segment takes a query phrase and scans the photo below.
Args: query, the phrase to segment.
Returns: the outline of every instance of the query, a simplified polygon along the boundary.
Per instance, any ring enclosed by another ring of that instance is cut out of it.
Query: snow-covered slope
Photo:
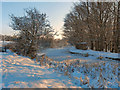
[[[61,74],[55,72],[54,69],[50,69],[44,66],[41,66],[30,59],[22,56],[19,56],[13,53],[8,50],[8,52],[7,53],[0,53],[1,54],[2,54],[2,61],[3,65],[2,67],[3,71],[2,76],[2,87],[5,88],[63,88],[78,87],[74,85],[68,77]]]

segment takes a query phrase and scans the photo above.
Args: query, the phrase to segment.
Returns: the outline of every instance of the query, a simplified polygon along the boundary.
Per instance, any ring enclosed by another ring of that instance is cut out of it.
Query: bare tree
[[[114,36],[116,36],[116,32],[114,32],[117,26],[116,25],[117,20],[116,17],[118,11],[115,9],[117,8],[116,3],[112,2],[81,2],[74,4],[74,7],[72,11],[65,17],[64,30],[65,35],[69,40],[75,44],[79,42],[84,42],[82,41],[88,42],[89,47],[93,50],[106,51],[114,51],[110,48],[115,49],[115,48],[111,48],[113,47],[113,43],[114,45],[114,47],[118,47],[119,46],[115,46],[117,43],[118,42]]]
[[[38,40],[39,42],[39,37],[42,35],[46,35],[50,33],[52,30],[50,26],[50,24],[48,20],[47,21],[47,17],[46,14],[42,13],[41,13],[35,8],[27,8],[29,9],[25,9],[25,15],[20,17],[19,17],[12,15],[14,14],[10,15],[12,21],[10,26],[14,29],[12,30],[18,30],[20,31],[19,35],[19,39],[18,37],[16,47],[17,49],[17,53],[27,56],[29,56],[33,58],[34,57],[35,57],[37,51],[39,47],[38,47],[39,45]]]
[[[117,52],[120,53],[120,0],[118,3],[118,8],[117,21],[117,50],[118,48]]]

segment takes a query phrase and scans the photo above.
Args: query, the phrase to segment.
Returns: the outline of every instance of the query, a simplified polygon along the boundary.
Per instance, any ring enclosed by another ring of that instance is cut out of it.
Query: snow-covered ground
[[[8,50],[6,51],[8,52],[1,52],[0,55],[3,55],[0,57],[2,61],[0,61],[0,63],[3,63],[0,66],[2,65],[2,69],[0,69],[0,71],[2,74],[2,83],[1,81],[3,89],[4,88],[16,88],[14,87],[23,88],[72,88],[76,87],[83,88],[118,88],[120,85],[118,73],[120,73],[118,69],[120,69],[119,65],[120,63],[119,61],[112,60],[110,59],[106,59],[104,58],[101,60],[96,57],[100,56],[96,53],[93,53],[93,55],[90,55],[86,57],[84,55],[78,54],[72,54],[71,55],[70,50],[81,53],[80,49],[78,52],[75,48],[71,47],[67,47],[63,48],[50,48],[42,51],[48,56],[43,62],[43,66],[39,65],[41,64],[41,62],[29,59],[29,58],[18,55]],[[101,56],[102,53],[103,52],[99,52]],[[83,53],[84,54],[86,54],[86,52],[84,53],[84,50]],[[87,52],[87,53],[92,54],[88,52]]]
[[[62,75],[64,74],[56,73],[54,69],[51,69],[44,66],[40,66],[39,64],[32,60],[26,57],[16,55],[16,54],[11,52],[11,51],[8,50],[7,53],[1,53],[0,54],[2,54],[2,72],[3,70],[2,75],[2,87],[5,88],[66,88],[79,87],[81,86],[77,86],[72,83],[70,78],[67,78],[69,77]]]
[[[44,64],[49,67],[53,68],[61,73],[62,73],[72,79],[72,83],[73,81],[77,86],[81,86],[83,88],[118,88],[120,85],[118,73],[120,73],[119,70],[119,68],[120,62],[115,60],[105,58],[99,59],[98,57],[102,55],[105,57],[110,55],[111,57],[113,54],[113,57],[119,55],[116,53],[108,53],[95,51],[89,50],[85,50],[88,52],[85,52],[84,50],[76,50],[75,48],[71,47],[64,47],[66,48],[62,48],[56,49],[58,48],[53,48],[47,49],[43,51],[48,57],[52,58],[51,61],[49,59],[48,61],[46,60]],[[82,53],[83,54],[83,55],[80,54],[73,54],[69,53],[71,52],[70,50],[74,51],[73,52]],[[86,54],[87,53],[91,54],[90,55],[90,56],[85,57],[84,54]],[[82,51],[84,52],[83,53],[81,52]],[[99,53],[96,53],[97,52]],[[47,65],[46,63],[47,62]]]
[[[115,58],[119,58],[120,60],[120,57],[118,53],[113,53],[100,51],[86,50],[81,50],[74,48],[76,47],[71,47],[69,51],[75,53],[81,54],[85,54],[88,53],[90,55],[94,55],[94,57],[100,57],[98,56],[106,57]]]
[[[0,90],[1,90],[2,86],[2,55],[0,53]]]
[[[11,41],[3,41],[5,42],[1,41],[0,42],[0,47],[4,46],[2,45],[7,45],[8,44],[13,42]]]
[[[56,61],[72,60],[75,59],[75,60],[78,59],[89,62],[93,62],[106,61],[104,60],[108,61],[117,62],[115,61],[110,59],[104,58],[102,60],[98,59],[99,56],[108,57],[110,57],[119,58],[118,53],[103,52],[90,50],[80,50],[73,48],[75,47],[68,46],[70,47],[58,48],[50,48],[42,51],[44,52],[42,53],[46,53],[46,57],[47,56]],[[88,52],[89,56],[85,57],[84,54],[87,54]],[[77,54],[71,54],[70,52],[79,53]]]

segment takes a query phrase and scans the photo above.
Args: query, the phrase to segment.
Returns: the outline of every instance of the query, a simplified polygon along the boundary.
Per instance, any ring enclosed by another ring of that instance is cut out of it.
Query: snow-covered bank
[[[119,58],[120,60],[120,57],[118,53],[113,53],[100,51],[86,50],[81,50],[74,48],[76,47],[71,47],[69,50],[70,52],[80,54],[87,54],[88,53],[90,55],[94,55],[96,57],[101,57],[99,56],[111,58],[116,58],[114,59]]]
[[[1,41],[0,42],[0,47],[3,47],[1,46],[6,45],[10,43],[14,43],[11,41],[3,41],[5,42]]]
[[[0,53],[0,90],[1,90],[2,86],[2,55]]]
[[[44,64],[45,65],[48,67],[53,68],[59,72],[62,73],[72,79],[72,83],[73,81],[77,86],[81,86],[83,88],[118,88],[120,85],[118,74],[120,72],[118,71],[120,67],[119,66],[120,62],[118,61],[103,58],[102,60],[96,58],[100,56],[99,55],[103,55],[102,54],[101,52],[98,56],[96,53],[94,56],[94,54],[87,57],[82,56],[84,55],[78,54],[72,54],[68,51],[72,49],[71,47],[64,47],[66,48],[61,48],[57,49],[53,48],[47,49],[43,52],[50,58],[52,58],[51,61],[45,61]],[[82,54],[86,54],[86,52],[81,52]]]
[[[77,85],[77,86],[81,86],[83,88],[118,88],[120,85],[118,74],[119,73],[118,69],[119,71],[119,63],[115,62],[107,61],[91,62],[89,62],[82,60],[78,59],[74,60],[75,59],[71,60],[57,61],[46,59],[42,62],[39,63],[46,66],[46,67],[53,68],[57,71],[67,76],[73,80],[71,81]]]
[[[71,54],[69,51],[69,49],[72,47],[66,47],[62,48],[49,48],[43,51],[43,53],[47,54],[45,55],[52,59],[56,61],[62,61],[67,60],[71,60],[76,59],[74,60],[79,59],[86,61],[84,60],[89,61],[91,62],[92,61],[96,61],[96,59],[91,58],[93,59],[89,58],[89,59],[80,55]]]
[[[68,78],[68,77],[61,74],[55,72],[54,69],[50,69],[44,66],[38,66],[40,65],[36,63],[30,59],[22,56],[19,56],[15,54],[8,50],[7,53],[1,53],[0,54],[2,54],[2,64],[3,62],[2,69],[3,70],[2,77],[2,87],[5,88],[66,88],[75,87],[79,87],[81,86],[77,86],[72,83],[71,84],[71,79]]]
[[[119,58],[118,53],[114,53],[104,52],[97,51],[87,50],[82,50],[74,49],[76,48],[69,46],[71,47],[58,48],[60,49],[56,48],[49,48],[45,50],[43,50],[43,53],[47,54],[45,55],[52,59],[56,61],[72,60],[74,59],[75,61],[77,59],[89,62],[94,62],[105,61],[109,61],[116,62],[116,61],[111,59],[105,58],[104,58],[100,60],[98,57],[102,56],[105,57],[111,57],[118,58],[118,56]],[[78,53],[76,54],[72,54],[69,52]],[[88,56],[84,56],[87,54],[90,54]]]

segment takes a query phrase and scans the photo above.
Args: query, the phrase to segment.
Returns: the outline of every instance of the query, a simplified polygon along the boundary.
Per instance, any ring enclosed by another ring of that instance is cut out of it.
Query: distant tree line
[[[51,48],[59,48],[64,47],[68,45],[67,39],[63,38],[61,39],[54,39],[52,43]]]
[[[74,6],[70,13],[67,14],[64,20],[64,36],[68,39],[71,44],[76,45],[81,42],[87,42],[90,49],[98,51],[104,51],[117,52],[115,53],[120,52],[120,1],[118,2],[82,2],[74,3]]]
[[[12,36],[8,35],[0,35],[0,40],[3,41],[15,41],[17,38],[17,36],[15,35]]]

